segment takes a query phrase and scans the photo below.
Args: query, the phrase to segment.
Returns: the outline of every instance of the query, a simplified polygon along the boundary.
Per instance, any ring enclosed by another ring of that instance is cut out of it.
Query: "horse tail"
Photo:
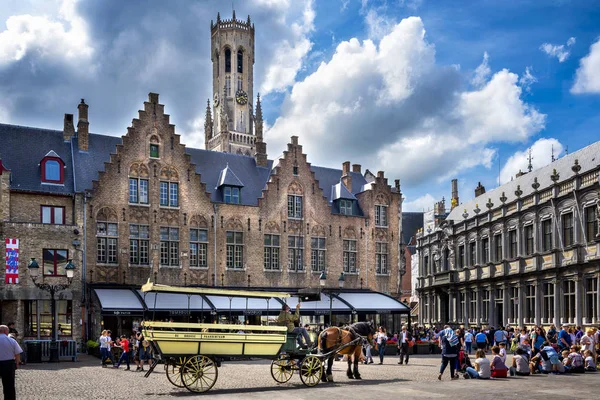
[[[327,347],[326,343],[327,337],[327,333],[328,332],[324,331],[320,333],[318,347],[322,352],[327,352]]]

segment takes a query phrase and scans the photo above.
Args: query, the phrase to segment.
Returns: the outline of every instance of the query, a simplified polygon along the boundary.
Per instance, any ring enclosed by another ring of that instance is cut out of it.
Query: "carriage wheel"
[[[293,366],[292,362],[289,358],[285,357],[281,357],[278,359],[273,361],[271,365],[271,374],[274,380],[279,383],[284,383],[288,382],[291,378],[293,374]]]
[[[323,364],[322,360],[318,357],[313,355],[308,355],[302,362],[300,369],[300,377],[302,381],[305,385],[310,387],[315,386],[319,383],[322,374],[323,368]]]
[[[181,377],[181,368],[185,363],[187,359],[184,357],[177,358],[173,358],[166,362],[165,365],[166,376],[170,383],[177,387],[182,388],[184,387]]]
[[[211,389],[216,382],[218,375],[218,369],[214,361],[207,357],[202,355],[199,355],[188,358],[180,369],[181,375],[181,381],[187,390],[198,393],[205,392]]]

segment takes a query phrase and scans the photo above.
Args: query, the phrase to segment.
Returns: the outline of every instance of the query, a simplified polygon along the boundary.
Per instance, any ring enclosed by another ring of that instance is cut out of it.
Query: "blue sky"
[[[526,150],[532,148],[534,169],[550,163],[552,146],[556,157],[572,152],[600,139],[600,1],[464,1],[453,2],[426,0],[257,0],[234,2],[238,18],[250,14],[256,26],[255,87],[260,89],[268,130],[265,135],[270,158],[280,155],[291,135],[298,135],[312,164],[339,168],[345,159],[374,171],[383,169],[390,180],[400,177],[408,211],[429,208],[443,196],[449,197],[451,178],[458,178],[461,200],[469,200],[478,181],[488,188],[496,187],[500,168],[502,182],[527,165]],[[232,9],[221,1],[139,2],[68,0],[29,0],[18,2],[1,0],[0,13],[0,122],[61,129],[63,113],[73,113],[82,96],[90,106],[91,131],[121,136],[150,91],[158,92],[184,143],[202,148],[205,99],[212,98],[209,46],[209,24],[219,10],[223,17],[229,17]]]

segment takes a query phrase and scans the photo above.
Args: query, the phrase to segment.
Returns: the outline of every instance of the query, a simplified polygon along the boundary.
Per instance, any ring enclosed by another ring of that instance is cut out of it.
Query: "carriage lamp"
[[[39,265],[36,260],[35,258],[31,258],[30,263],[29,261],[28,266],[29,272],[31,277],[35,279],[36,278],[39,276]]]
[[[325,271],[324,271],[320,274],[319,279],[319,283],[321,287],[325,287],[326,283],[327,276]]]
[[[342,272],[338,280],[338,285],[339,289],[343,289],[345,280],[344,273]]]

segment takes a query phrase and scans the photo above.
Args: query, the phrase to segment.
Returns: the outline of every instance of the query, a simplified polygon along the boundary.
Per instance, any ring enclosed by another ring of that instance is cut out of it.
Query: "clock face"
[[[215,107],[216,106],[220,105],[219,104],[219,97],[218,93],[215,93],[213,99]]]
[[[237,103],[243,105],[247,103],[248,99],[247,93],[240,89],[236,93],[236,99]]]

